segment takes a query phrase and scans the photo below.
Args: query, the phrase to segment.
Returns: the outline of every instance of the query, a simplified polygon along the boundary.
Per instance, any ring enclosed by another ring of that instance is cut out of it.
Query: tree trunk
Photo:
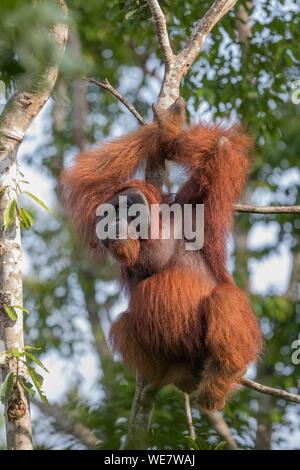
[[[16,217],[15,221],[9,229],[5,232],[2,228],[2,222],[0,229],[0,309],[1,313],[0,330],[0,353],[9,350],[14,347],[20,350],[24,348],[23,337],[23,314],[21,310],[18,310],[18,318],[15,322],[9,318],[4,309],[4,305],[15,305],[22,306],[23,301],[22,294],[22,259],[20,225],[18,218]],[[12,395],[5,406],[7,449],[32,450],[30,410],[28,398],[20,386],[15,385]],[[7,157],[0,160],[0,188],[9,187],[2,195],[0,205],[0,218],[2,221],[3,211],[10,201],[10,198],[15,198],[14,188],[16,188],[17,172],[16,149]],[[6,360],[2,368],[2,380],[4,380],[7,374],[12,370],[17,377],[17,361],[14,357]],[[21,370],[18,374],[26,377],[26,370]]]
[[[126,445],[125,444],[126,449],[142,450],[147,448],[148,438],[148,433],[150,428],[152,415],[153,415],[155,404],[155,399],[158,389],[153,385],[146,382],[142,377],[137,374],[136,379],[136,387],[135,396],[133,401],[129,424]]]

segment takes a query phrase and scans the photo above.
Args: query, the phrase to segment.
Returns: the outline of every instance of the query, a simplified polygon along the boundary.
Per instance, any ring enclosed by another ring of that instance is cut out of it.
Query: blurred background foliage
[[[128,132],[137,126],[135,119],[109,94],[79,79],[83,75],[108,80],[133,103],[146,120],[151,120],[151,104],[156,101],[163,73],[159,51],[149,10],[144,1],[67,0],[71,32],[60,76],[52,98],[38,120],[38,135],[33,144],[24,147],[21,164],[37,174],[35,194],[46,181],[50,188],[51,214],[37,213],[34,229],[23,235],[25,255],[25,305],[33,312],[26,320],[26,342],[43,349],[42,359],[50,366],[49,395],[54,395],[61,413],[66,413],[73,423],[81,423],[92,431],[103,449],[117,449],[123,446],[134,392],[134,377],[111,353],[107,340],[110,322],[126,305],[117,280],[117,268],[111,259],[91,260],[72,232],[64,215],[59,193],[59,175],[63,167],[70,164],[75,154],[98,140]],[[300,7],[296,0],[242,0],[215,28],[207,39],[205,47],[182,84],[182,93],[188,104],[189,118],[193,123],[202,120],[242,121],[256,140],[253,170],[243,202],[261,204],[299,204],[300,106],[292,101],[293,85],[299,78]],[[251,376],[265,384],[295,391],[299,385],[299,366],[291,363],[292,344],[299,336],[300,311],[299,300],[299,278],[300,270],[299,239],[300,220],[294,215],[265,216],[242,214],[236,216],[235,230],[229,246],[231,267],[237,282],[252,294],[253,306],[260,319],[265,339],[265,351],[258,367],[251,370]],[[0,7],[1,22],[0,39],[0,79],[6,84],[7,99],[18,84],[31,85],[44,66],[53,60],[55,52],[47,34],[49,28],[62,14],[55,2],[44,0],[28,2],[21,0],[2,0]],[[300,408],[268,396],[258,395],[249,390],[241,390],[231,400],[223,413],[240,448],[300,448],[299,437]],[[181,395],[172,387],[166,387],[159,395],[151,429],[151,447],[161,449],[188,448],[187,428]],[[176,52],[183,46],[195,22],[207,9],[211,2],[191,0],[172,2],[160,1],[166,15],[173,47]],[[86,442],[64,425],[64,421],[48,416],[34,407],[34,431],[37,448],[77,449],[86,448]],[[288,258],[289,266],[284,287],[265,282],[260,287],[256,281],[256,269],[283,251]],[[197,434],[208,442],[217,445],[220,439],[205,418],[193,404],[192,411]],[[178,186],[178,171],[170,171],[166,185],[172,190]],[[63,364],[59,372],[51,370],[51,364]],[[261,236],[262,231],[273,233],[271,239]],[[241,7],[247,21],[241,22]],[[251,31],[247,15],[251,15]]]

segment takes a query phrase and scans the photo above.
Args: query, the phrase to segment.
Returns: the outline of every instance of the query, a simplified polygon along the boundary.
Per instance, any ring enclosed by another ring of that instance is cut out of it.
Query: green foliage
[[[7,315],[12,321],[16,321],[18,317],[17,314],[16,310],[12,307],[7,305],[4,305],[3,307]]]
[[[1,2],[0,12],[1,16],[0,49],[0,59],[1,79],[9,84],[10,78],[22,80],[25,86],[30,86],[43,71],[45,67],[56,61],[57,53],[54,41],[49,32],[55,23],[66,21],[62,10],[59,5],[59,2],[54,2],[50,0],[43,0],[36,2],[32,2],[31,7],[28,7],[28,2],[20,0],[11,5],[12,2]]]
[[[3,230],[6,231],[12,226],[15,220],[15,218],[17,214],[17,202],[14,198],[8,202],[8,204],[3,212]]]
[[[47,211],[49,210],[48,208],[43,201],[41,201],[38,197],[31,193],[27,191],[22,191],[22,193],[26,194],[32,199],[40,206]]]
[[[19,210],[19,214],[21,226],[23,229],[28,230],[32,227],[34,223],[34,219],[30,212],[24,208],[22,208]]]
[[[33,366],[34,364],[38,366],[48,373],[49,372],[39,358],[30,351],[37,349],[30,346],[25,346],[23,350],[14,347],[0,354],[0,363],[1,365],[5,364],[6,360],[15,359],[16,361],[16,366],[14,370],[9,372],[2,384],[0,393],[1,401],[6,403],[11,397],[13,391],[13,387],[22,387],[31,396],[35,396],[35,389],[42,400],[45,404],[49,404],[42,387],[43,386],[44,378],[37,372]],[[28,381],[24,374],[19,372],[21,366],[27,371],[32,382]],[[22,307],[14,307],[18,309]]]
[[[29,310],[21,306],[17,306],[15,305],[13,306],[3,305],[3,307],[6,313],[11,320],[16,321],[18,317],[17,310],[21,310],[25,313],[29,314],[30,313]]]
[[[34,217],[26,208],[20,207],[17,199],[11,197],[9,192],[9,199],[5,208],[2,215],[3,219],[3,230],[6,231],[13,225],[17,216],[19,217],[21,228],[28,230],[33,226],[34,222]],[[11,188],[7,187],[1,188],[0,195],[5,193],[7,190],[11,189],[17,196],[21,194],[25,194],[37,204],[42,208],[47,211],[49,210],[43,201],[29,191],[25,191],[21,189],[20,184],[28,184],[28,181],[24,180],[21,180],[17,183],[16,188]]]
[[[40,398],[43,403],[48,404],[48,400],[42,388],[44,379],[43,378],[40,374],[36,372],[36,370],[32,367],[27,365],[27,369],[30,377],[37,391]],[[47,368],[43,367],[44,371],[45,370]]]
[[[8,402],[12,394],[13,390],[14,377],[14,373],[13,372],[9,372],[6,376],[1,386],[0,393],[0,398],[2,403],[4,404]]]

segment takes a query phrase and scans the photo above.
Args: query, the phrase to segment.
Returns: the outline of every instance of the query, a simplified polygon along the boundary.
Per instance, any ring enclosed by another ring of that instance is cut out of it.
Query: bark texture
[[[18,319],[14,322],[8,317],[4,309],[4,305],[22,305],[22,263],[20,227],[18,219],[15,222],[5,233],[0,229],[0,353],[15,347],[22,350],[24,346],[23,339],[23,317],[22,312],[18,309]],[[28,399],[23,390],[15,386],[12,396],[5,406],[5,413],[7,444],[7,449],[15,449],[30,450],[32,446],[30,412]],[[17,174],[16,149],[5,158],[0,160],[0,187],[10,187],[14,188],[16,185]],[[13,371],[16,376],[17,372],[17,365],[16,360],[10,359],[5,362],[1,370],[3,380],[9,372]],[[1,197],[0,206],[0,213],[1,221],[3,211],[9,202],[11,197],[14,197],[13,191],[8,189]],[[26,376],[26,370],[20,370],[19,375]]]

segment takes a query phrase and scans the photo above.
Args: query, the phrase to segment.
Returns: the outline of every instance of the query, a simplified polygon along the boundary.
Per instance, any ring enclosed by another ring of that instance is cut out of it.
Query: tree
[[[20,184],[21,174],[18,167],[17,152],[26,132],[32,121],[47,101],[56,81],[58,73],[58,64],[64,49],[67,38],[67,23],[58,23],[53,25],[51,32],[52,40],[57,47],[56,60],[49,64],[37,75],[29,86],[19,84],[2,112],[0,120],[0,178],[1,196],[0,217],[3,223],[0,229],[1,246],[0,301],[0,331],[2,363],[1,368],[3,383],[1,390],[1,397],[5,405],[7,444],[8,449],[25,450],[32,449],[30,412],[27,388],[28,378],[28,371],[19,355],[24,351],[23,328],[23,300],[22,296],[21,224],[25,224],[26,214],[19,204]],[[58,1],[65,16],[66,8],[63,1]]]

